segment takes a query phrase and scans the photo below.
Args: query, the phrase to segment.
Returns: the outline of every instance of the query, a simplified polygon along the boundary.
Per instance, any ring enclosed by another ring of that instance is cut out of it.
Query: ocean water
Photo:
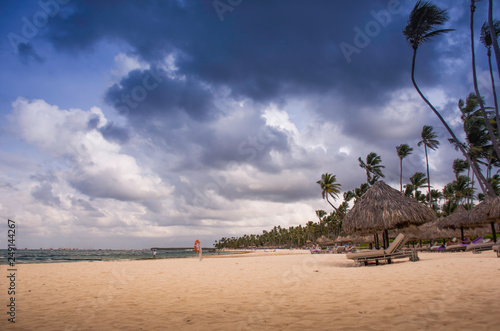
[[[153,252],[149,249],[121,250],[84,250],[42,249],[18,249],[14,251],[15,264],[52,263],[79,262],[113,261],[120,260],[134,260],[153,259]],[[157,250],[156,259],[175,258],[190,258],[198,257],[198,253],[195,253],[192,248],[174,248],[166,250]],[[5,265],[9,263],[8,256],[8,249],[0,249],[0,265]],[[204,248],[203,253],[204,256],[218,254]],[[221,255],[226,252],[220,252]]]

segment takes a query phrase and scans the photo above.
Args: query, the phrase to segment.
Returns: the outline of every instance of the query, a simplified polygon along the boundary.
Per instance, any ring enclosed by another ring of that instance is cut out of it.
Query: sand
[[[500,260],[492,251],[475,254],[469,252],[453,253],[420,253],[420,262],[410,262],[406,259],[389,265],[357,267],[342,254],[317,255],[302,251],[278,251],[245,254],[232,257],[197,259],[164,259],[133,261],[17,265],[16,292],[16,324],[7,322],[8,278],[3,275],[0,284],[3,311],[0,329],[27,330],[361,330],[435,330],[500,329]],[[7,266],[2,265],[2,275],[6,274]]]

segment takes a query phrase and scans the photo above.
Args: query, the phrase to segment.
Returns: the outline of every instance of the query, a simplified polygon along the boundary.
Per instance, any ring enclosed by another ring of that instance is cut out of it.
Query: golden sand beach
[[[311,254],[306,251],[277,251],[275,252],[254,252],[242,255],[208,258],[200,262],[197,258],[110,262],[35,264],[17,266],[16,293],[16,324],[8,323],[6,312],[8,279],[3,275],[1,283],[3,312],[0,329],[27,330],[362,330],[494,330],[499,328],[500,259],[492,251],[475,254],[469,252],[453,253],[420,253],[420,262],[400,260],[388,265],[358,267],[343,254]],[[6,274],[6,266],[2,266],[2,274]]]

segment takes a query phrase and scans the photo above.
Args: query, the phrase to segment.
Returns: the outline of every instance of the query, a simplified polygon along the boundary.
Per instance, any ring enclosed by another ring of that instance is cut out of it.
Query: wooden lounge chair
[[[465,251],[467,247],[467,245],[463,244],[453,244],[455,245],[450,245],[446,246],[446,251],[449,252]]]
[[[500,257],[500,245],[495,245],[494,247],[493,245],[493,250],[497,253],[497,257]]]
[[[482,251],[488,250],[492,249],[494,245],[500,244],[500,238],[496,243],[493,241],[487,242],[483,242],[473,243],[467,246],[467,251],[471,251],[474,253],[479,253]]]
[[[425,251],[430,251],[431,247],[430,245],[425,245],[421,247],[416,247],[415,250],[418,251],[424,252]]]
[[[364,263],[364,265],[367,265],[369,261],[375,261],[377,265],[380,260],[385,260],[387,264],[392,262],[392,259],[403,258],[409,257],[411,261],[418,261],[418,256],[416,250],[402,250],[402,248],[408,240],[404,235],[400,233],[387,249],[373,250],[368,250],[356,252],[349,252],[346,257],[349,259],[353,259],[356,262],[360,263]]]

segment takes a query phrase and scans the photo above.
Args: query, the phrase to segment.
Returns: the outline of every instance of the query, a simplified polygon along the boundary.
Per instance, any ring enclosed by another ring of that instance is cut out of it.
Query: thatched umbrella
[[[450,238],[455,236],[454,232],[452,230],[446,229],[440,229],[438,226],[438,222],[440,222],[443,218],[438,219],[438,220],[424,224],[418,227],[418,229],[420,232],[419,239],[427,239],[432,240],[440,238]]]
[[[323,248],[334,243],[332,240],[323,235],[322,236],[317,239],[316,238],[316,243],[322,247]]]
[[[473,221],[473,214],[460,205],[452,214],[439,220],[439,222],[437,222],[437,226],[441,229],[461,229],[461,239],[464,240],[464,228],[473,228],[477,226],[472,225]]]
[[[472,209],[472,214],[473,216],[470,221],[471,226],[482,226],[485,224],[490,223],[493,237],[494,242],[497,238],[496,234],[495,223],[500,220],[500,197],[495,198],[490,198],[485,200]]]
[[[397,190],[390,187],[382,181],[378,181],[361,197],[343,219],[343,230],[348,233],[367,234],[379,231],[383,231],[386,239],[384,246],[388,245],[388,230],[405,228],[411,225],[418,225],[426,223],[436,219],[436,216],[433,210],[412,198],[405,196]]]
[[[353,242],[354,238],[354,236],[349,235],[347,236],[338,236],[334,241],[334,243],[341,244],[346,243]]]

